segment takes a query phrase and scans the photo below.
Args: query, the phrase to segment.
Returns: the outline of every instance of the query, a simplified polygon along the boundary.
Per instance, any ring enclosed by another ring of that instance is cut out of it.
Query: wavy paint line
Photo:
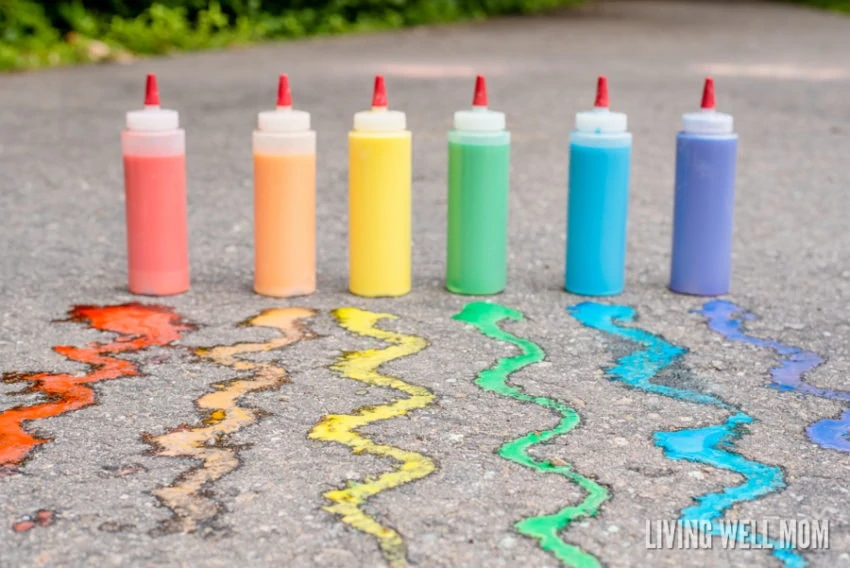
[[[393,471],[363,482],[351,482],[343,489],[334,489],[323,494],[333,504],[323,509],[339,516],[342,522],[360,531],[375,537],[387,563],[394,568],[407,565],[407,549],[401,534],[368,515],[362,508],[370,498],[384,491],[424,478],[437,468],[431,457],[392,446],[379,444],[362,435],[357,430],[375,422],[405,415],[410,411],[428,406],[434,402],[435,395],[428,389],[402,381],[398,378],[380,373],[378,369],[387,362],[415,354],[428,346],[425,339],[412,335],[405,335],[376,328],[378,320],[396,318],[392,314],[375,313],[350,307],[337,309],[332,312],[342,327],[353,333],[381,340],[393,345],[380,350],[371,349],[345,353],[330,369],[347,378],[371,385],[394,389],[409,396],[383,405],[360,407],[348,415],[327,415],[308,433],[311,439],[334,442],[350,447],[355,455],[363,453],[394,459],[399,463]]]
[[[850,392],[825,389],[804,382],[804,375],[824,363],[824,359],[815,353],[784,344],[776,340],[758,338],[746,333],[744,329],[745,322],[757,318],[754,314],[731,302],[724,300],[713,300],[706,303],[697,312],[704,316],[709,328],[730,340],[773,350],[781,359],[779,365],[770,369],[770,381],[766,386],[782,391],[792,392],[842,402],[850,402]],[[807,433],[814,442],[824,448],[850,453],[850,410],[846,410],[838,419],[824,419],[807,426]]]
[[[540,346],[527,339],[520,338],[503,330],[498,324],[504,320],[520,321],[524,318],[522,313],[501,305],[481,302],[467,304],[454,318],[474,326],[484,335],[492,339],[513,344],[521,350],[521,355],[499,359],[494,366],[481,372],[474,382],[484,390],[525,402],[532,403],[557,412],[562,418],[555,427],[544,431],[534,431],[501,446],[499,456],[539,472],[562,475],[582,488],[588,494],[580,504],[563,508],[554,514],[526,518],[516,523],[515,528],[522,534],[536,539],[542,549],[552,554],[565,565],[581,568],[597,567],[601,565],[597,558],[579,547],[565,542],[558,536],[578,519],[595,516],[604,502],[609,498],[609,492],[605,487],[578,473],[568,464],[554,464],[549,461],[537,460],[528,453],[532,447],[568,433],[580,423],[580,417],[576,411],[555,399],[527,394],[520,388],[508,383],[508,377],[525,367],[543,361],[546,355]]]
[[[171,485],[155,489],[152,493],[174,514],[164,522],[152,534],[159,535],[180,532],[189,533],[209,525],[221,513],[221,505],[208,494],[209,486],[240,466],[239,447],[229,444],[227,437],[257,422],[262,414],[258,409],[239,406],[240,399],[250,393],[277,388],[290,381],[286,370],[272,361],[257,362],[244,359],[240,356],[280,349],[299,341],[315,337],[299,321],[316,315],[314,310],[299,308],[268,309],[239,325],[274,328],[284,335],[259,343],[240,343],[195,349],[198,356],[239,371],[251,371],[250,377],[237,378],[213,385],[214,391],[205,394],[194,402],[204,417],[201,425],[194,427],[181,426],[157,437],[145,436],[145,440],[155,447],[155,456],[185,457],[201,461],[199,465],[185,472]]]
[[[635,321],[635,309],[622,305],[605,305],[592,302],[584,302],[568,308],[569,313],[584,325],[622,339],[638,344],[640,348],[617,360],[615,365],[605,372],[610,380],[621,382],[632,388],[681,400],[719,407],[734,412],[723,424],[694,429],[655,433],[654,440],[668,458],[704,464],[739,474],[744,478],[743,484],[723,488],[721,492],[694,497],[696,505],[683,509],[680,514],[680,521],[684,523],[708,522],[711,533],[719,536],[724,534],[723,526],[719,522],[730,507],[782,490],[785,486],[781,469],[748,459],[733,450],[734,443],[745,433],[744,427],[753,421],[751,417],[715,396],[680,388],[667,387],[652,382],[653,378],[684,356],[688,350],[669,343],[661,337],[639,328],[622,326]],[[731,537],[765,547],[788,568],[798,568],[806,565],[805,560],[785,544],[755,534],[737,535]]]
[[[182,338],[183,332],[193,330],[194,326],[186,323],[169,307],[136,303],[109,306],[75,306],[69,312],[67,321],[81,323],[92,329],[116,334],[115,338],[108,343],[92,342],[85,347],[55,346],[53,350],[69,359],[89,366],[89,372],[83,375],[38,373],[6,373],[0,380],[5,383],[24,383],[28,386],[19,394],[37,393],[43,395],[44,401],[28,406],[16,406],[0,413],[0,471],[14,472],[36,447],[52,440],[27,431],[25,423],[58,416],[96,404],[96,394],[90,385],[103,381],[138,376],[142,373],[136,363],[115,357],[115,355],[135,352],[154,346],[165,346]]]

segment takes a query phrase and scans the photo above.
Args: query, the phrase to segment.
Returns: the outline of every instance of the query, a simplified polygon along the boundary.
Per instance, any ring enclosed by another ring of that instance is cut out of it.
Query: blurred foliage
[[[155,0],[44,0],[0,0],[0,70],[18,69],[80,62],[129,59],[135,54],[163,54],[171,51],[223,47],[270,39],[295,38],[303,36],[367,31],[467,19],[478,19],[493,15],[532,13],[560,6],[578,4],[584,0]],[[850,13],[850,0],[785,0],[791,2]]]
[[[18,69],[89,61],[120,60],[138,54],[162,54],[174,50],[189,50],[237,45],[261,40],[366,31],[466,19],[477,19],[492,15],[533,13],[555,7],[579,3],[583,0],[158,0],[153,2],[137,0],[50,0],[0,0],[0,70]]]
[[[795,3],[809,5],[811,6],[839,12],[850,13],[850,0],[785,0]]]

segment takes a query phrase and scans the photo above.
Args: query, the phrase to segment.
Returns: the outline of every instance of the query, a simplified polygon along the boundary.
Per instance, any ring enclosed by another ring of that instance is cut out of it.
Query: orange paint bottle
[[[148,74],[144,109],[128,112],[126,116],[126,129],[121,134],[125,182],[129,290],[135,294],[159,296],[178,294],[189,290],[189,272],[185,150],[185,131],[179,127],[179,116],[177,112],[160,108],[155,74]]]
[[[316,132],[310,129],[310,113],[293,109],[287,75],[281,75],[279,80],[277,110],[259,113],[258,128],[253,134],[254,176],[254,224],[255,258],[254,290],[261,295],[276,297],[288,297],[312,294],[316,289],[315,227]]]

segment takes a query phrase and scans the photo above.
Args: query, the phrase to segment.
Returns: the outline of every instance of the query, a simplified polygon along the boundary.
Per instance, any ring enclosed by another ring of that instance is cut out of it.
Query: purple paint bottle
[[[729,291],[730,281],[735,175],[738,136],[733,131],[733,116],[715,111],[714,79],[706,78],[701,111],[683,114],[683,129],[677,136],[674,220],[670,289],[678,293],[706,296],[722,295]]]

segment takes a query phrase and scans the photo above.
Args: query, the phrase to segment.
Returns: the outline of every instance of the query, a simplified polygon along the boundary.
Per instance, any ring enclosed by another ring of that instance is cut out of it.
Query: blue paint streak
[[[696,311],[706,318],[708,327],[730,340],[747,343],[759,347],[772,349],[781,359],[779,365],[770,369],[770,381],[767,386],[781,391],[792,392],[843,402],[850,402],[850,392],[826,389],[814,386],[803,381],[804,374],[813,370],[825,361],[818,354],[784,344],[776,340],[753,337],[744,331],[744,321],[755,319],[755,315],[734,303],[724,300],[713,300],[704,304],[701,310]],[[807,426],[807,432],[810,438],[821,447],[850,453],[850,411],[846,411],[837,419],[824,419]]]
[[[705,464],[742,475],[745,480],[743,484],[694,498],[696,504],[681,511],[681,522],[719,521],[730,507],[738,503],[750,501],[785,488],[782,471],[777,467],[750,460],[733,451],[735,441],[743,435],[745,426],[754,419],[715,396],[684,389],[655,384],[650,381],[653,377],[687,353],[686,349],[671,344],[658,336],[638,328],[623,327],[620,323],[632,323],[635,319],[635,310],[627,306],[584,302],[567,308],[569,313],[584,325],[639,344],[643,348],[618,359],[613,367],[607,370],[606,377],[644,391],[700,404],[715,406],[736,412],[722,424],[695,429],[667,432],[657,432],[654,436],[655,442],[669,458]],[[745,540],[765,547],[788,568],[799,568],[806,565],[805,559],[794,551],[773,540],[766,541],[758,534],[732,535],[739,541]],[[712,535],[724,535],[722,527],[712,522]]]
[[[652,383],[651,379],[663,369],[685,354],[687,350],[673,345],[642,329],[621,327],[614,324],[615,320],[629,322],[635,320],[635,312],[632,307],[620,305],[605,305],[588,302],[568,308],[569,312],[586,326],[601,330],[639,344],[645,349],[639,351],[635,351],[619,359],[614,367],[608,370],[608,376],[613,380],[621,381],[631,387],[651,393],[701,404],[712,405],[724,408],[730,408],[727,404],[714,396],[669,386]]]

